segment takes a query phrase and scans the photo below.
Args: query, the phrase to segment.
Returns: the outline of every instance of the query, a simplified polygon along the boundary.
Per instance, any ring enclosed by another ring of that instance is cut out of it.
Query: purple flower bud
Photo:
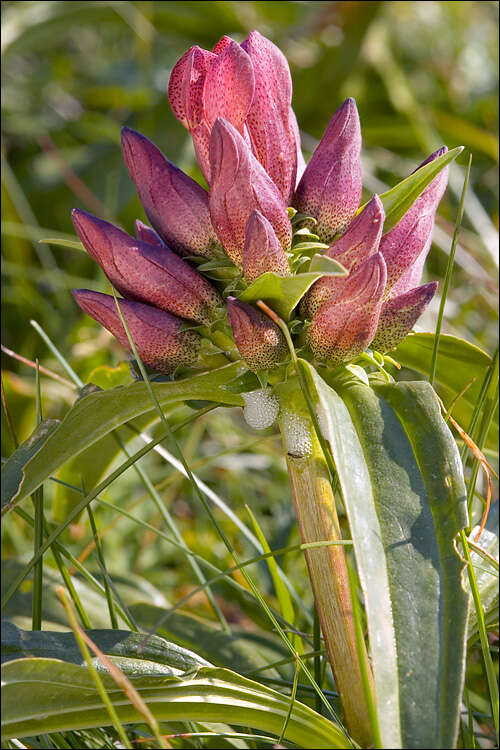
[[[386,267],[383,257],[380,253],[376,253],[363,262],[359,267],[348,279],[349,284],[345,286],[341,297],[325,302],[313,318],[307,332],[306,341],[315,357],[334,366],[339,365],[354,358],[363,352],[373,339],[376,331],[382,304],[382,298],[386,281]]]
[[[291,276],[288,259],[270,223],[256,208],[250,215],[246,227],[245,245],[243,251],[243,270],[245,279],[249,284],[264,273],[270,271],[282,276]]]
[[[282,52],[269,40],[256,31],[252,31],[241,46],[249,55],[253,66],[255,81],[255,92],[246,121],[254,153],[257,158],[279,189],[287,205],[295,189],[297,169],[297,144],[291,110],[292,84],[288,63]]]
[[[154,307],[133,301],[119,299],[120,308],[140,357],[144,363],[156,370],[170,374],[180,365],[189,365],[195,362],[201,339],[194,331],[183,331],[180,319]],[[120,319],[114,297],[84,289],[72,290],[76,303],[89,315],[99,322],[117,338],[120,343],[130,351],[131,347],[124,327]]]
[[[209,176],[208,151],[208,145],[210,132],[206,124],[203,109],[203,89],[207,72],[216,58],[215,54],[194,45],[179,60],[173,68],[169,82],[168,95],[171,106],[175,116],[191,133],[199,165],[205,177]]]
[[[387,280],[386,297],[391,296],[393,287],[401,278],[418,260],[419,264],[418,268],[422,269],[432,241],[432,232],[437,208],[446,188],[449,167],[445,167],[421,194],[394,228],[382,237],[380,244],[380,249],[386,261],[388,278]],[[409,274],[398,288],[397,293],[405,291],[420,280],[413,274]],[[419,169],[448,151],[445,146],[429,156],[418,168]]]
[[[286,357],[287,348],[285,339],[279,328],[268,316],[251,306],[232,297],[227,297],[227,303],[228,315],[236,345],[242,357],[250,370],[255,372],[274,367]]]
[[[241,134],[254,97],[255,85],[253,65],[247,52],[237,43],[225,36],[217,48],[218,54],[207,72],[203,92],[203,107],[208,126],[210,131],[217,118],[222,117],[232,124]]]
[[[316,231],[322,241],[330,242],[334,236],[348,225],[354,216],[360,201],[362,185],[360,153],[361,149],[361,133],[358,113],[354,99],[348,98],[333,116],[302,177],[296,191],[293,204],[299,211],[313,216],[317,221]]]
[[[216,47],[217,54],[195,47],[180,59],[173,69],[169,84],[169,96],[174,113],[178,118],[191,132],[199,164],[206,179],[210,182],[209,145],[210,132],[217,117],[224,117],[243,135],[244,125],[254,94],[254,76],[252,64],[249,57],[242,47],[225,36]]]
[[[371,345],[374,349],[384,353],[396,347],[408,334],[437,291],[438,282],[431,282],[396,297],[392,298],[383,305],[376,333]]]
[[[210,259],[214,257],[212,249],[218,242],[211,223],[208,205],[208,195],[202,187],[170,162],[152,142],[142,135],[128,128],[122,128],[122,147],[126,165],[132,179],[136,185],[140,200],[149,219],[155,230],[170,248],[180,255],[199,255]]]
[[[136,219],[134,227],[135,232],[135,236],[139,241],[154,245],[160,247],[165,247],[165,244],[156,231],[138,219]]]
[[[237,265],[241,266],[247,221],[252,211],[256,208],[268,219],[285,251],[289,250],[291,245],[291,227],[286,206],[278,189],[235,128],[224,119],[218,118],[213,127],[210,140],[210,159],[212,178],[209,199],[210,212],[214,228],[227,254]]]
[[[364,260],[377,252],[379,247],[385,215],[382,203],[378,195],[374,195],[361,213],[353,220],[344,234],[329,247],[325,254],[329,257],[338,261],[350,272],[354,271]],[[332,298],[337,299],[343,295],[343,291],[350,277],[323,277],[316,282],[305,296],[301,305],[301,317],[311,319],[324,302]]]
[[[73,209],[72,216],[74,226],[85,248],[97,261],[113,285],[126,297],[143,301],[179,316],[198,322],[208,324],[216,317],[216,309],[222,302],[218,292],[186,262],[166,247],[153,246],[139,241],[109,223],[78,209]]]

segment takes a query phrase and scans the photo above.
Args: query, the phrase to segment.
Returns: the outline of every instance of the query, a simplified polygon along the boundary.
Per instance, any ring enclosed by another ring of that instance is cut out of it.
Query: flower
[[[168,93],[174,114],[192,136],[198,164],[208,184],[208,191],[175,166],[147,137],[125,126],[121,132],[125,162],[151,226],[136,220],[134,238],[109,223],[75,208],[72,219],[81,241],[125,300],[120,303],[143,361],[170,373],[176,364],[194,363],[201,334],[228,352],[230,334],[248,368],[255,372],[276,367],[286,359],[288,351],[283,333],[270,317],[237,297],[265,272],[283,278],[277,281],[270,276],[268,302],[294,281],[286,278],[306,270],[312,253],[318,250],[345,266],[347,276],[324,275],[312,285],[301,301],[290,333],[304,349],[302,354],[334,368],[357,358],[369,345],[386,353],[407,335],[437,290],[436,282],[419,286],[431,240],[436,211],[447,183],[447,168],[440,171],[391,230],[384,234],[384,202],[376,195],[359,209],[362,188],[360,123],[355,100],[348,97],[335,113],[306,167],[302,154],[298,124],[292,108],[292,86],[288,63],[278,47],[255,30],[240,44],[224,35],[211,51],[194,46],[185,53],[172,69]],[[129,343],[109,296],[77,289],[74,296],[82,308],[108,328],[126,347]],[[419,168],[445,154],[445,146],[429,156]],[[315,219],[314,229],[303,227],[304,214]],[[183,321],[190,321],[200,331],[186,330]],[[301,243],[303,234],[315,232],[319,242],[310,237]],[[227,318],[223,316],[224,299],[227,304]]]
[[[288,259],[269,221],[255,208],[248,218],[245,231],[245,242],[242,257],[243,272],[246,281],[250,283],[264,273],[271,271],[281,276],[286,277],[291,275]]]
[[[278,189],[235,128],[223,118],[217,118],[210,136],[210,161],[212,178],[209,197],[210,213],[215,230],[226,252],[236,265],[241,265],[247,221],[253,210],[257,209],[268,219],[284,249],[290,250],[292,233],[286,205]]]
[[[274,367],[285,358],[287,347],[283,334],[275,323],[266,315],[250,305],[229,296],[227,302],[228,316],[238,350],[250,370],[255,372]]]
[[[110,223],[78,209],[73,209],[72,216],[74,226],[85,248],[97,261],[115,288],[127,297],[149,303],[169,312],[200,323],[210,323],[216,316],[216,310],[221,301],[219,294],[209,282],[167,247],[144,243],[130,236]]]
[[[209,146],[210,132],[217,118],[222,117],[235,127],[251,147],[254,154],[277,186],[287,205],[295,188],[298,165],[302,167],[303,157],[300,148],[300,139],[295,116],[291,107],[292,85],[288,62],[278,47],[254,30],[240,46],[226,35],[215,46],[212,52],[195,47],[190,48],[174,66],[170,80],[168,93],[173,112],[182,124],[190,131],[200,167],[207,181],[211,182],[211,168],[209,162]]]
[[[128,128],[122,128],[122,147],[126,165],[132,179],[136,185],[140,199],[148,218],[156,231],[168,246],[181,256],[198,255],[208,258],[214,258],[213,249],[218,245],[217,237],[211,223],[206,191],[187,175],[170,162],[152,142],[142,135]]]
[[[321,241],[330,242],[338,232],[343,231],[353,218],[359,205],[362,187],[361,164],[361,134],[359,118],[355,101],[350,97],[341,106],[333,116],[297,187],[292,205],[301,212],[312,216],[317,219],[316,231]]]
[[[367,258],[378,251],[385,215],[382,203],[376,194],[353,221],[345,232],[339,239],[332,243],[324,253],[329,257],[338,261],[350,272],[354,271],[357,266]],[[324,277],[316,282],[303,299],[301,310],[303,317],[310,319],[326,300],[339,297],[349,277]]]
[[[382,307],[375,336],[371,343],[374,348],[384,353],[398,345],[412,329],[415,323],[429,303],[437,290],[438,282],[431,282],[422,286],[413,289],[403,294],[391,298]]]
[[[120,308],[140,357],[145,364],[163,373],[170,374],[180,365],[187,366],[193,364],[196,359],[201,340],[196,332],[182,330],[182,321],[178,318],[152,306],[129,300],[119,299]],[[129,340],[112,296],[84,289],[72,290],[76,303],[88,314],[100,323],[115,336],[124,347],[131,350]]]
[[[237,43],[225,36],[214,49],[213,53],[194,46],[175,64],[170,78],[168,92],[171,105],[175,115],[191,133],[200,168],[209,183],[211,179],[211,172],[209,160],[209,149],[210,133],[217,117],[223,117],[229,122],[243,135],[244,124],[254,96],[255,83],[252,64],[248,55]]]
[[[316,358],[333,366],[339,365],[356,357],[363,352],[372,341],[377,330],[387,276],[385,260],[379,251],[364,261],[355,272],[349,276],[340,297],[331,299],[325,302],[314,315],[307,332],[307,343]]]

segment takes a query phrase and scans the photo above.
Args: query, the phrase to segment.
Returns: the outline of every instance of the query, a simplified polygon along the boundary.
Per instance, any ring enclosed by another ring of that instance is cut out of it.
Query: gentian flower
[[[384,234],[384,206],[376,194],[361,211],[361,128],[355,100],[348,98],[334,114],[307,167],[301,151],[299,130],[293,109],[290,71],[285,57],[274,44],[254,30],[241,45],[225,35],[211,51],[192,46],[173,67],[168,93],[173,112],[192,137],[198,164],[208,184],[208,191],[180,170],[147,137],[126,127],[122,131],[123,156],[151,226],[136,220],[135,237],[79,209],[72,216],[80,240],[124,298],[120,304],[143,361],[164,372],[173,373],[176,364],[189,365],[197,361],[200,334],[214,342],[233,338],[237,349],[250,370],[258,372],[279,366],[288,356],[284,334],[261,310],[237,297],[264,273],[271,272],[284,279],[307,269],[308,257],[300,256],[300,236],[294,234],[290,217],[299,212],[293,228],[305,230],[301,213],[313,219],[318,248],[345,267],[348,276],[324,276],[311,287],[298,307],[300,345],[305,344],[304,355],[335,368],[358,357],[369,346],[386,353],[407,335],[437,290],[436,282],[418,286],[430,244],[436,211],[447,183],[447,169],[441,170],[392,230]],[[75,291],[77,303],[129,347],[112,298],[85,290]],[[420,167],[447,151],[444,147],[427,158]]]
[[[182,322],[179,318],[152,306],[129,300],[119,299],[120,308],[140,357],[148,365],[154,369],[169,375],[180,365],[188,366],[194,363],[201,341],[199,335],[193,331],[182,330]],[[129,340],[112,296],[83,289],[73,290],[73,296],[80,307],[112,333],[125,348],[131,350]]]

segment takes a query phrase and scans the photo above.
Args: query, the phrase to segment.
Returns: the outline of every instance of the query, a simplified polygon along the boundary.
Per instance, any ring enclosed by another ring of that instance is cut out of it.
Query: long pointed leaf
[[[457,157],[463,150],[463,146],[458,146],[420,168],[389,190],[379,196],[383,204],[385,212],[384,233],[386,233],[396,225],[423,191],[443,168]],[[364,207],[363,206],[358,210],[358,214]]]
[[[35,453],[30,448],[29,455],[25,444],[19,447],[5,465],[2,474],[2,514],[29,495],[64,464],[116,428],[135,417],[152,411],[155,407],[151,400],[144,383],[134,383],[129,386],[102,391],[94,391],[77,400],[60,425],[48,432],[45,441],[37,440]],[[161,407],[188,399],[202,399],[228,405],[244,405],[243,397],[224,388],[226,384],[243,370],[241,363],[236,362],[210,372],[179,381],[153,384]]]
[[[59,731],[108,725],[110,720],[87,668],[53,659],[32,658],[11,661],[3,667],[2,714],[3,739]],[[219,722],[246,727],[251,726],[262,731],[279,735],[288,713],[290,700],[275,691],[224,669],[202,668],[189,679],[180,680],[157,676],[140,677],[132,682],[156,718],[161,721],[186,721]],[[346,737],[339,727],[301,703],[295,701],[287,727],[286,738],[304,748],[344,748],[349,745]],[[142,722],[143,718],[110,676],[105,673],[102,677],[107,692],[122,723]]]
[[[361,584],[364,591],[380,728],[384,746],[410,748],[442,748],[455,746],[464,673],[465,643],[468,601],[461,579],[463,565],[454,547],[454,537],[466,525],[465,490],[460,460],[454,440],[443,420],[432,388],[424,382],[368,386],[355,382],[333,391],[308,364],[303,364],[318,412],[321,428],[330,445],[337,470],[349,519]]]

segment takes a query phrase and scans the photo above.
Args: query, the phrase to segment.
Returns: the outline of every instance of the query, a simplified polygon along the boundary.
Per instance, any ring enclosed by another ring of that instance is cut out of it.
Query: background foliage
[[[38,240],[74,235],[69,213],[76,205],[132,231],[134,218],[146,219],[121,157],[119,130],[125,124],[149,136],[173,162],[201,181],[189,136],[172,115],[166,94],[171,67],[192,43],[209,48],[225,33],[241,41],[254,27],[277,43],[289,59],[294,86],[293,104],[302,130],[304,151],[310,154],[333,112],[348,95],[356,98],[362,122],[365,198],[398,182],[439,145],[464,145],[473,152],[471,179],[453,277],[445,311],[444,332],[462,336],[492,354],[497,345],[498,105],[498,2],[133,2],[118,0],[111,2],[3,2],[2,195],[3,300],[2,341],[6,348],[62,374],[61,367],[29,322],[33,318],[51,336],[84,383],[99,365],[117,365],[124,359],[121,348],[76,306],[68,290],[81,286],[106,292],[106,278],[85,253]],[[293,506],[278,436],[270,432],[258,437],[243,422],[240,409],[219,409],[178,434],[185,454],[202,480],[227,501],[238,517],[251,526],[244,504],[253,509],[272,549],[299,542]],[[129,604],[143,591],[159,606],[182,599],[197,583],[180,552],[154,533],[102,506],[97,511],[109,572]],[[233,563],[187,482],[158,456],[150,454],[144,464],[191,549],[223,569]],[[35,377],[32,369],[9,356],[3,356],[3,385],[19,442],[28,437],[35,424]],[[432,250],[426,266],[426,280],[443,279],[468,151],[450,169],[450,185],[440,207]],[[158,528],[161,517],[132,470],[101,495]],[[11,567],[32,549],[31,534],[22,520],[11,518],[3,527],[3,549]],[[227,620],[251,631],[258,615],[222,581],[216,590]],[[73,389],[41,374],[44,417],[61,417],[75,398]],[[312,601],[302,553],[295,552],[279,560],[307,604]],[[75,556],[85,553],[92,536],[86,515],[67,532],[66,543]],[[30,588],[20,591],[10,613],[22,627],[30,627]],[[44,599],[46,619],[66,630],[64,612],[48,586]],[[226,515],[219,520],[237,550],[248,557],[255,552]],[[182,605],[185,611],[212,617],[205,594],[198,593]],[[273,602],[273,585],[265,562],[252,569],[264,594]],[[483,679],[479,662],[472,660],[468,669],[479,712]],[[88,611],[93,627],[109,627],[108,613],[98,602]],[[437,298],[418,328],[433,331],[439,302]],[[60,508],[61,491],[51,486],[46,492],[48,508]],[[2,429],[2,456],[9,456],[15,446],[8,429]],[[127,366],[113,374],[116,384],[129,379]],[[172,620],[172,632],[182,633],[187,624]],[[188,414],[187,407],[173,413],[174,424]],[[90,569],[100,572],[92,552],[87,560]],[[231,658],[245,658],[237,650]]]

